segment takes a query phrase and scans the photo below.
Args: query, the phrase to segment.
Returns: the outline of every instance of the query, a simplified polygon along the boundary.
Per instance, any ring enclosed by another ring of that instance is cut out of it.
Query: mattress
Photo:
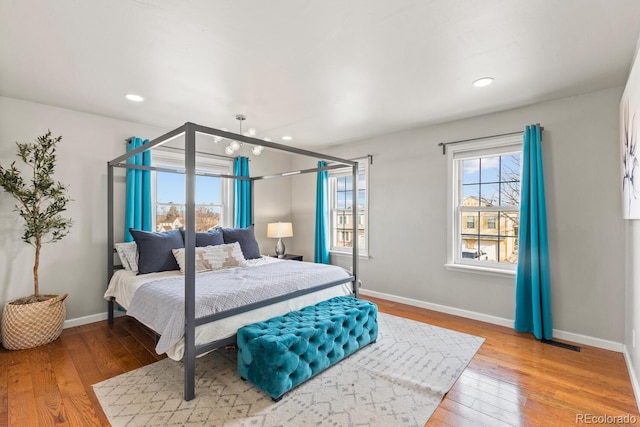
[[[264,257],[248,261],[249,266],[245,267],[196,273],[196,318],[216,313],[272,298],[306,290],[322,284],[348,279],[351,275],[341,267]],[[166,353],[171,359],[181,360],[184,354],[184,276],[178,271],[163,272],[138,275],[133,271],[118,270],[113,276],[104,297],[108,300],[112,297],[133,317],[160,335],[156,350],[159,354]],[[196,346],[231,337],[242,326],[288,313],[333,297],[352,294],[351,281],[333,286],[211,322],[197,327],[195,331]]]

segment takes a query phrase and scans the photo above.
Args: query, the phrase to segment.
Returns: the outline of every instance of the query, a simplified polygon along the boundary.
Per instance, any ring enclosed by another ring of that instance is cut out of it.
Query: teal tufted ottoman
[[[271,396],[275,400],[279,400],[283,394],[363,347],[377,339],[378,330],[377,317],[377,306],[370,302],[352,297],[343,296],[333,298],[269,320],[248,325],[239,329],[237,333],[238,357],[238,372],[241,378],[248,380]]]

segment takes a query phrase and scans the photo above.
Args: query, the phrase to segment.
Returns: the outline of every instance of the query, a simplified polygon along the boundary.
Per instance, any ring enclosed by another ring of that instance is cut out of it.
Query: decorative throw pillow
[[[144,274],[163,271],[180,270],[172,251],[173,249],[184,248],[181,230],[172,230],[164,232],[152,232],[130,229],[130,232],[134,239],[138,249],[138,274]]]
[[[200,247],[218,245],[225,243],[223,237],[222,230],[221,228],[217,228],[211,231],[203,232],[196,232],[196,247]],[[183,242],[185,239],[185,230],[182,230]]]
[[[249,227],[243,228],[223,228],[222,231],[225,244],[237,242],[239,243],[245,259],[256,259],[261,257],[259,246],[255,238],[254,231],[254,226],[250,225]]]
[[[137,246],[135,242],[117,243],[115,244],[115,248],[124,269],[130,271],[138,271],[138,257]]]
[[[227,268],[248,266],[242,252],[240,244],[236,241],[235,243],[213,246],[204,247],[203,257],[210,270],[217,270]]]
[[[195,254],[196,262],[195,266],[197,272],[205,271],[210,269],[204,257],[205,252],[208,247],[207,246],[203,247],[195,247]],[[181,273],[185,274],[186,269],[185,258],[185,248],[180,248],[178,249],[173,249],[172,252],[179,266]]]

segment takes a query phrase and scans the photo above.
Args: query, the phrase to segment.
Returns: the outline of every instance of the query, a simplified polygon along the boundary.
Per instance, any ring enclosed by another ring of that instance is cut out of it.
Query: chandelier
[[[242,131],[242,123],[247,117],[243,114],[237,114],[235,117],[239,124],[239,134],[246,136],[256,138],[257,132],[255,128],[249,128],[244,134]],[[225,149],[225,153],[228,155],[232,155],[240,150],[244,143],[232,139],[229,144]],[[261,154],[264,148],[262,145],[255,145],[252,149],[252,153],[257,156]],[[220,142],[224,138],[216,136],[214,138],[216,142]],[[267,137],[262,139],[266,141],[272,141]],[[220,129],[226,131],[226,128]]]

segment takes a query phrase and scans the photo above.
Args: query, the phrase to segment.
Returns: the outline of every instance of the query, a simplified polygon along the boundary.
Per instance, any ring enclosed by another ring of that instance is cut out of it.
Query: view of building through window
[[[462,190],[459,194],[460,254],[460,258],[510,263],[517,263],[520,192],[520,153],[515,154],[460,160],[459,168]]]
[[[332,208],[332,247],[337,248],[349,248],[353,247],[353,175],[332,176],[333,199],[331,204]],[[358,213],[358,248],[365,248],[365,217],[366,195],[366,178],[364,174],[358,175],[357,209]]]
[[[165,231],[185,227],[185,186],[184,175],[164,172],[156,172],[156,231]],[[196,231],[206,231],[222,224],[223,207],[221,185],[221,179],[217,177],[201,176],[196,176],[196,213],[195,227]]]

